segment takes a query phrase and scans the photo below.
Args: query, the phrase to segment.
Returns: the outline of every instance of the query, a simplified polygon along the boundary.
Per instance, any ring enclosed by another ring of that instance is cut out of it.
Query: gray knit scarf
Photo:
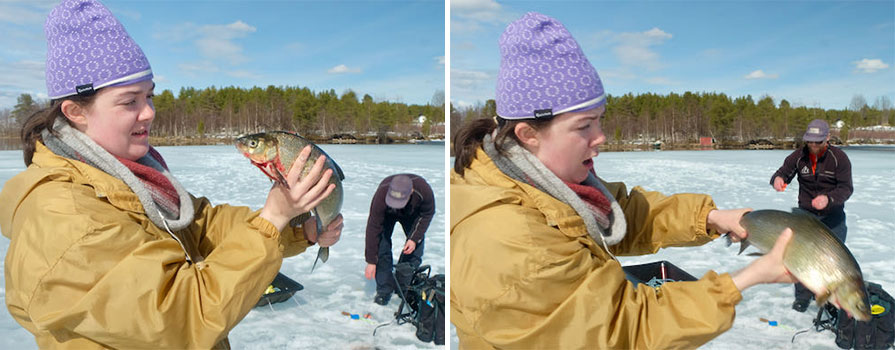
[[[567,185],[551,171],[535,156],[511,138],[506,138],[502,145],[503,154],[497,151],[491,135],[486,135],[483,140],[483,149],[501,171],[515,180],[530,184],[536,188],[571,206],[584,221],[588,234],[596,241],[603,244],[605,249],[609,252],[608,245],[614,245],[618,243],[624,238],[626,231],[626,223],[623,211],[618,203],[597,177],[590,173],[583,184],[597,188],[604,194],[611,204],[612,211],[609,216],[610,225],[605,229],[599,225],[592,211],[584,201]]]
[[[81,161],[125,182],[138,197],[144,209],[145,213],[156,226],[169,232],[184,229],[194,221],[194,208],[189,194],[170,172],[148,154],[137,160],[137,162],[157,170],[169,180],[177,192],[180,199],[180,209],[178,214],[169,212],[155,202],[151,194],[139,178],[111,154],[83,133],[73,128],[61,117],[57,117],[53,126],[53,134],[47,130],[42,131],[43,143],[57,155],[71,159]]]

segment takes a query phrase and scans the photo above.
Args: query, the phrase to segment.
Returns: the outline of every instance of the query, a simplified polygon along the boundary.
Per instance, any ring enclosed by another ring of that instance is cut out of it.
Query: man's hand
[[[777,176],[774,180],[773,188],[777,191],[779,192],[783,192],[786,188],[786,184],[781,177]]]
[[[376,265],[374,264],[367,264],[366,268],[365,269],[365,275],[366,279],[370,280],[374,278],[375,278],[376,269]]]
[[[825,195],[819,195],[812,200],[812,206],[817,210],[821,210],[825,208],[826,208],[829,203],[829,198]]]
[[[416,247],[416,243],[412,240],[408,240],[405,244],[405,245],[402,252],[406,255],[410,254],[414,251]]]

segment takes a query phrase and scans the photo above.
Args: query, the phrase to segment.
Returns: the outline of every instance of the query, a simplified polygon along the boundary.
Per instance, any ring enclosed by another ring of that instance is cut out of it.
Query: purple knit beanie
[[[505,119],[517,119],[548,118],[566,112],[585,110],[595,108],[605,103],[605,95],[601,81],[596,71],[583,53],[577,42],[563,25],[555,19],[539,13],[529,12],[519,19],[509,24],[499,40],[501,59],[496,95],[497,115]]]
[[[64,0],[50,12],[45,24],[45,31],[47,39],[46,82],[50,100],[73,95],[89,95],[103,87],[117,85],[127,85],[151,79],[153,75],[148,61],[141,49],[128,34],[122,25],[105,6],[94,0]]]

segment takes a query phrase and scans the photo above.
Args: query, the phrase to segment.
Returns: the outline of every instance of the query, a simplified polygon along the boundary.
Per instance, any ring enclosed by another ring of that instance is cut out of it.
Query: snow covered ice
[[[444,145],[320,145],[338,163],[345,173],[343,214],[345,222],[340,242],[331,248],[328,263],[319,263],[314,271],[310,273],[318,247],[313,247],[298,256],[285,259],[279,271],[305,286],[293,298],[281,303],[255,308],[230,332],[230,342],[234,349],[436,349],[445,347],[421,343],[415,336],[415,327],[409,324],[384,326],[372,334],[377,325],[391,322],[401,300],[395,295],[387,306],[374,304],[375,282],[364,279],[364,240],[366,223],[371,199],[380,181],[386,176],[397,173],[413,173],[423,176],[432,187],[436,200],[436,213],[427,232],[422,264],[432,265],[432,274],[445,273],[445,178]],[[205,146],[158,147],[172,172],[193,195],[207,197],[215,204],[244,205],[256,210],[262,207],[271,184],[265,175],[248,161],[233,145]],[[0,314],[0,349],[37,349],[33,336],[16,323],[5,309]],[[0,151],[0,185],[24,169],[21,151]],[[400,225],[396,225],[393,235],[393,256],[397,259],[405,239]],[[355,314],[372,313],[372,320],[354,320],[342,315],[343,311]],[[5,257],[10,241],[4,237],[0,241],[0,252]],[[3,287],[2,294],[5,298],[5,281],[0,280]]]
[[[688,192],[710,194],[720,209],[741,208],[790,210],[797,205],[798,182],[794,179],[785,192],[777,193],[769,184],[770,178],[791,151],[783,150],[749,151],[726,151],[605,152],[594,159],[597,173],[606,180],[626,182],[629,191],[635,186],[668,194]],[[852,163],[854,193],[846,203],[848,233],[846,244],[859,263],[866,280],[878,283],[891,294],[895,295],[895,273],[893,255],[895,244],[895,187],[891,184],[895,171],[895,147],[890,146],[844,147]],[[769,284],[752,287],[744,292],[743,299],[736,307],[736,317],[732,328],[700,348],[726,350],[735,347],[740,350],[793,349],[837,349],[832,331],[815,332],[811,322],[819,309],[812,303],[806,312],[799,313],[790,309],[794,298],[792,284]],[[653,255],[619,258],[624,266],[666,260],[699,278],[710,269],[720,273],[738,271],[756,258],[746,255],[757,250],[753,247],[738,256],[738,243],[729,247],[720,239],[698,247],[663,249]],[[451,325],[451,349],[457,349],[456,332]],[[794,333],[811,327],[810,331],[800,334],[791,342]],[[774,328],[759,318],[779,322]]]

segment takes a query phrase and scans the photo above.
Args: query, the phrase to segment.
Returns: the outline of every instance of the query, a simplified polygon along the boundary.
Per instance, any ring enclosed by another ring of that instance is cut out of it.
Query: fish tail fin
[[[311,273],[313,272],[316,266],[318,261],[323,261],[325,264],[328,259],[329,252],[329,248],[327,247],[321,247],[318,251],[314,264],[312,266]]]

